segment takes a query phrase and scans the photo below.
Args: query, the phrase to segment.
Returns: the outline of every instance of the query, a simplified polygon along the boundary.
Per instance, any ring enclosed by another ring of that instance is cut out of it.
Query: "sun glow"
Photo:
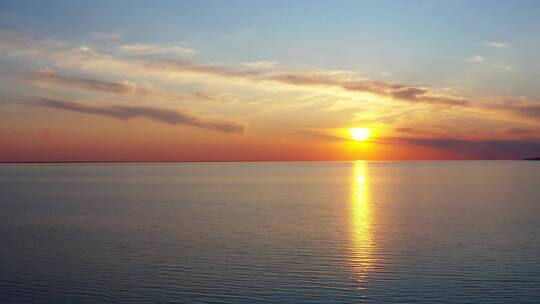
[[[362,141],[367,139],[371,134],[370,130],[366,128],[354,128],[350,130],[349,133],[354,140],[358,141]]]

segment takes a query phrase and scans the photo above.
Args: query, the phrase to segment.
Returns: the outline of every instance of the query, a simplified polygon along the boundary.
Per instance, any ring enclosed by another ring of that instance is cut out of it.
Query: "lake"
[[[365,301],[379,303],[537,303],[540,297],[540,162],[512,161],[357,162],[170,163],[80,164],[0,164],[0,303],[348,303]]]

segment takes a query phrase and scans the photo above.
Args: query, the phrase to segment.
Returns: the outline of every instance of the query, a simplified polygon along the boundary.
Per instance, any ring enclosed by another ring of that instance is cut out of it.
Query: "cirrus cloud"
[[[504,42],[497,42],[494,41],[490,42],[486,42],[486,45],[489,47],[499,49],[505,49],[508,45],[508,43]]]
[[[137,44],[122,44],[117,46],[117,49],[122,52],[129,55],[144,56],[166,56],[179,57],[192,56],[198,53],[196,50],[189,48],[181,46],[165,46],[149,44]]]
[[[142,88],[131,82],[126,80],[116,81],[113,82],[94,79],[71,76],[66,76],[58,74],[52,71],[35,71],[30,74],[32,81],[39,83],[47,83],[59,85],[67,87],[72,87],[109,93],[124,95],[132,95],[149,96],[158,95],[158,92],[152,90],[147,88]]]

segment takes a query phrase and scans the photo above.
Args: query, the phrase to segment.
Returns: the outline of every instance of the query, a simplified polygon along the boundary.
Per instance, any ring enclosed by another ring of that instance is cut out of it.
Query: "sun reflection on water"
[[[350,261],[353,272],[354,279],[359,283],[363,283],[367,282],[369,272],[374,267],[373,255],[374,247],[374,243],[372,235],[372,216],[369,195],[369,186],[368,177],[366,173],[366,165],[364,161],[356,161],[354,164],[353,176],[351,184],[351,200],[350,205],[351,227],[350,231],[351,247],[351,254]]]

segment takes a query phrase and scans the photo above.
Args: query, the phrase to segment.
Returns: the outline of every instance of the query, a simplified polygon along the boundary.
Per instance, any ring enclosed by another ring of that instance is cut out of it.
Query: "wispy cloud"
[[[509,64],[503,63],[498,63],[500,64],[495,64],[491,66],[494,68],[499,69],[505,71],[512,71],[514,70],[514,66]]]
[[[378,80],[360,79],[353,73],[343,73],[304,71],[276,71],[268,66],[269,62],[259,62],[253,65],[232,66],[198,62],[184,58],[163,58],[159,56],[154,56],[138,58],[132,60],[116,57],[112,54],[103,54],[93,49],[84,46],[76,48],[64,47],[52,53],[45,53],[46,59],[52,58],[60,65],[78,66],[81,70],[103,70],[116,73],[120,71],[127,73],[135,71],[145,72],[152,71],[157,74],[170,73],[197,73],[215,76],[233,80],[237,78],[253,82],[255,84],[266,81],[304,87],[317,86],[333,87],[352,92],[359,92],[375,94],[411,102],[424,102],[448,105],[465,105],[466,101],[458,97],[446,96],[441,96],[426,89],[414,86],[397,84]],[[43,43],[41,39],[37,39],[24,34],[16,43],[10,43],[9,48],[15,50],[29,47],[37,51]],[[9,37],[18,37],[15,33],[9,32]],[[0,50],[5,49],[4,43],[0,42]],[[416,94],[410,94],[413,90]]]
[[[330,75],[311,73],[287,73],[273,76],[266,78],[276,81],[293,85],[310,86],[328,86],[340,88],[348,91],[370,93],[382,96],[391,97],[398,100],[413,102],[424,102],[436,104],[451,105],[466,105],[467,101],[459,97],[436,95],[424,88],[410,86],[375,80],[365,80],[345,79]]]
[[[398,128],[395,130],[401,132],[406,133],[414,133],[415,131],[415,129],[410,127],[400,127],[402,128]]]
[[[83,46],[74,47],[62,42],[36,38],[28,34],[8,31],[0,31],[0,52],[6,52],[14,56],[20,56],[62,68],[85,72],[101,73],[123,77],[127,75],[144,75],[158,80],[175,81],[183,78],[177,76],[191,76],[195,74],[217,77],[226,82],[236,84],[239,80],[255,89],[266,89],[270,83],[303,88],[308,91],[312,88],[331,88],[353,93],[368,93],[391,100],[447,106],[475,107],[481,110],[514,113],[540,121],[540,116],[531,116],[530,111],[523,111],[511,105],[494,106],[489,98],[478,97],[472,101],[469,97],[444,92],[418,85],[405,84],[364,78],[355,73],[311,69],[259,68],[255,66],[237,65],[225,65],[196,61],[186,58],[163,58],[159,56],[123,57],[115,53],[108,53]],[[128,92],[129,88],[120,82],[104,83],[95,83],[87,79],[72,79],[68,76],[54,77],[50,80],[83,88],[101,90],[110,90],[120,92]],[[202,82],[207,81],[204,76],[197,79]]]
[[[67,44],[61,41],[49,39],[36,39],[32,34],[24,32],[19,32],[7,30],[0,30],[0,51],[4,52],[11,55],[37,57],[47,55],[52,55],[66,48]]]
[[[128,55],[145,56],[153,55],[157,56],[176,57],[183,57],[196,55],[198,52],[195,50],[187,47],[181,46],[167,46],[148,44],[122,44],[117,46],[118,50]]]
[[[32,81],[39,83],[47,83],[70,87],[80,88],[84,89],[116,94],[127,95],[154,96],[159,94],[155,91],[147,88],[142,88],[131,82],[130,81],[124,80],[113,82],[94,79],[60,75],[52,71],[35,71],[30,74]]]
[[[503,42],[485,42],[486,46],[497,49],[503,49],[507,48],[508,44],[509,43]]]
[[[465,60],[469,62],[478,63],[486,61],[484,57],[479,55],[474,55],[476,56],[467,57]]]
[[[508,135],[509,134],[516,135],[526,135],[530,134],[534,132],[535,131],[531,129],[517,128],[511,128],[507,130]]]
[[[275,67],[278,65],[277,61],[254,61],[256,62],[251,62],[243,63],[243,65],[249,68],[256,69],[270,69]]]
[[[216,76],[227,77],[246,77],[261,75],[263,72],[255,69],[239,68],[223,65],[202,63],[186,60],[164,59],[150,59],[143,62],[144,67],[148,68],[157,69],[164,71],[189,72],[208,74]]]
[[[196,91],[182,96],[181,97],[181,98],[190,99],[194,99],[201,100],[224,103],[238,100],[234,98],[225,94],[212,94],[207,92],[201,91]]]
[[[533,118],[537,120],[540,120],[540,102],[529,102],[531,103],[512,105],[511,103],[507,103],[507,105],[503,105],[498,107],[504,110],[509,110],[522,116]]]
[[[36,105],[75,112],[88,114],[105,116],[123,120],[128,120],[140,117],[145,118],[172,125],[186,125],[229,133],[235,133],[242,134],[245,130],[245,126],[239,122],[220,120],[211,120],[199,117],[192,114],[176,111],[151,107],[116,105],[99,107],[86,105],[81,103],[62,100],[43,98],[33,98],[32,103]]]

